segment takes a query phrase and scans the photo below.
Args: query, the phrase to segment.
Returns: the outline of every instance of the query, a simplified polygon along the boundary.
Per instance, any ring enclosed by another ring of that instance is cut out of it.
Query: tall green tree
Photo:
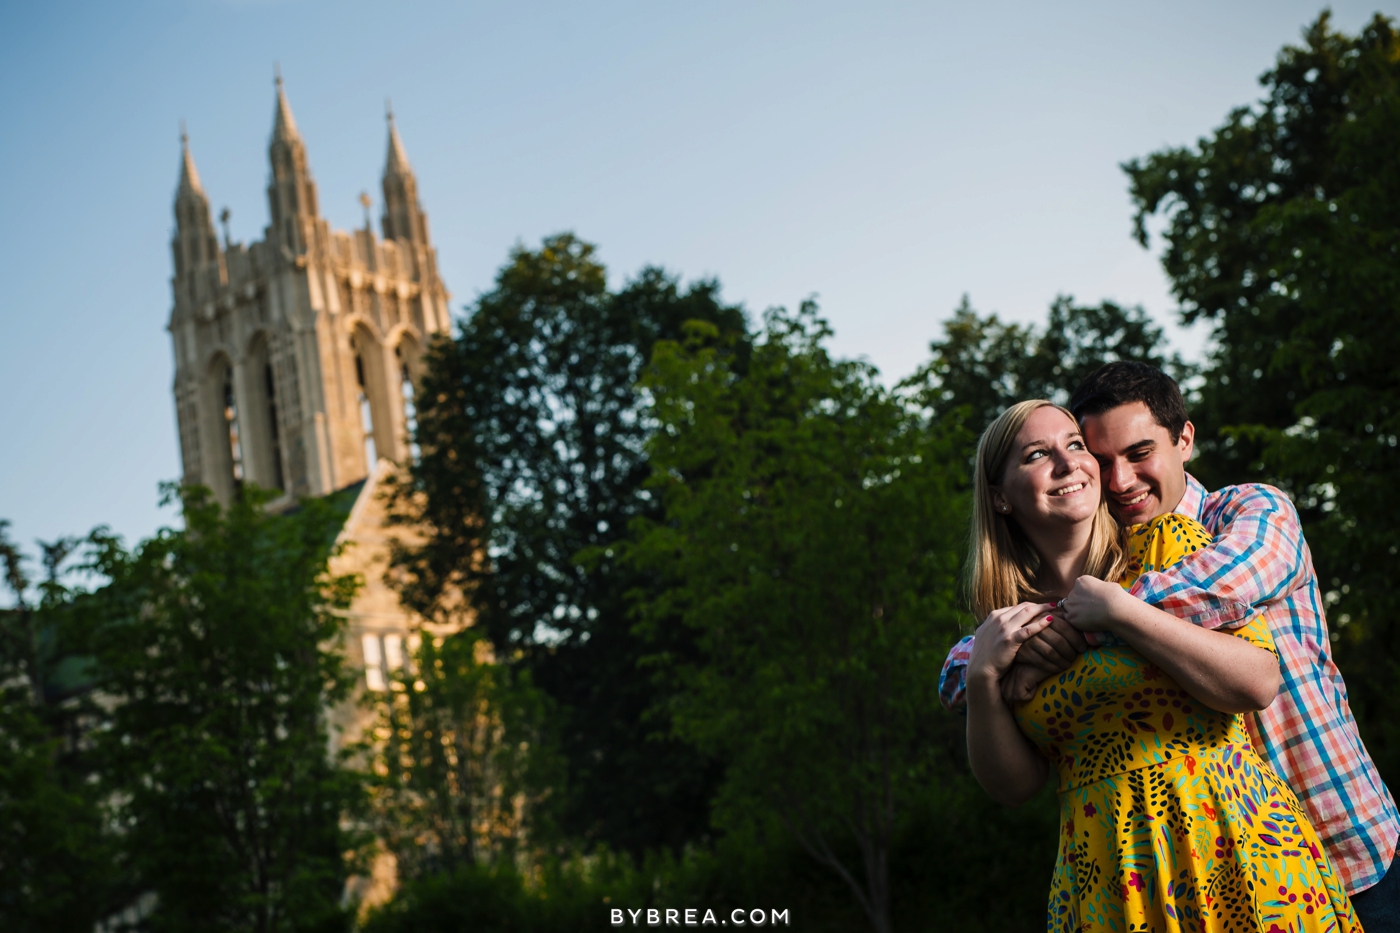
[[[41,545],[46,574],[36,588],[25,566],[25,555],[7,534],[8,521],[0,520],[0,563],[13,606],[0,612],[0,926],[21,933],[89,931],[122,904],[120,861],[99,790],[92,780],[96,766],[80,738],[80,726],[91,705],[70,696],[63,668],[62,630],[71,595],[62,583],[62,565],[76,543],[71,538]]]
[[[1282,485],[1296,499],[1327,596],[1330,622],[1343,638],[1337,650],[1366,739],[1389,781],[1400,781],[1400,708],[1388,687],[1400,672],[1400,591],[1395,584],[1395,518],[1400,515],[1400,337],[1400,37],[1392,20],[1378,15],[1354,37],[1337,31],[1326,12],[1304,31],[1302,45],[1282,49],[1274,67],[1261,77],[1265,97],[1231,112],[1223,125],[1191,147],[1167,149],[1127,164],[1140,239],[1146,245],[1151,220],[1163,225],[1164,264],[1186,319],[1212,322],[1215,340],[1195,416],[1201,428],[1202,468],[1217,483],[1259,479]]]
[[[646,632],[660,635],[675,617],[695,631],[701,652],[694,660],[668,651],[663,640],[653,661],[680,685],[667,707],[677,734],[728,764],[718,802],[719,820],[727,827],[780,825],[844,882],[879,933],[891,930],[890,860],[897,829],[953,752],[948,721],[937,715],[936,680],[946,647],[957,631],[956,578],[966,527],[965,435],[956,417],[930,428],[897,394],[881,386],[872,366],[832,359],[822,344],[831,331],[809,303],[794,315],[775,310],[766,317],[766,332],[741,372],[714,325],[694,324],[688,343],[660,342],[645,384],[653,396],[659,428],[650,440],[651,486],[665,506],[664,517],[635,519],[630,561],[662,581],[656,590],[636,592]]]
[[[904,383],[933,414],[938,415],[966,406],[970,425],[980,429],[1013,403],[1030,398],[1045,398],[1064,405],[1078,382],[1103,364],[1117,360],[1136,360],[1172,369],[1179,378],[1190,374],[1179,358],[1166,358],[1164,333],[1140,306],[1128,307],[1105,301],[1096,306],[1077,305],[1071,296],[1060,296],[1051,304],[1044,327],[1003,321],[996,315],[980,316],[965,296],[951,319],[944,323],[944,336],[930,344],[931,359]]]
[[[517,248],[453,339],[432,346],[418,398],[416,439],[422,451],[409,482],[399,487],[395,512],[428,533],[422,545],[401,547],[394,561],[405,602],[429,618],[457,622],[471,616],[491,637],[501,660],[523,665],[558,706],[563,722],[559,745],[568,762],[569,798],[560,818],[569,834],[635,851],[651,846],[679,846],[704,832],[714,768],[691,749],[665,737],[644,717],[663,688],[637,665],[642,649],[632,633],[625,593],[639,582],[617,563],[614,546],[634,518],[655,513],[656,504],[643,484],[648,472],[643,445],[653,429],[638,380],[658,339],[678,337],[687,320],[709,321],[727,333],[744,334],[742,310],[721,303],[718,282],[698,282],[684,289],[658,269],[647,269],[617,293],[611,292],[593,246],[566,234],[546,239],[538,250]]]
[[[406,668],[397,671],[386,698],[376,703],[378,714],[373,807],[376,834],[395,856],[401,881],[478,866],[514,866],[517,858],[551,841],[551,796],[563,786],[564,776],[549,733],[550,703],[530,682],[528,670],[494,662],[489,643],[476,628],[449,635],[423,638]]]
[[[340,903],[352,840],[340,823],[359,801],[359,779],[329,760],[325,709],[347,697],[351,683],[337,646],[356,579],[328,575],[328,562],[343,516],[325,501],[307,501],[289,515],[269,515],[261,505],[271,497],[250,487],[225,511],[202,488],[178,489],[186,529],[163,530],[129,552],[115,536],[94,532],[89,569],[109,582],[78,602],[96,688],[106,699],[109,713],[91,736],[103,761],[104,789],[117,804],[116,817],[134,870],[145,891],[155,895],[140,926],[151,931],[294,931],[344,929],[349,919]]]

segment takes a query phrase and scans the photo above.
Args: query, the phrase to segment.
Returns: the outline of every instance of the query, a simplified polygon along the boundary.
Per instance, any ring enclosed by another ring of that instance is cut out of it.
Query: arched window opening
[[[225,371],[222,391],[223,413],[230,455],[232,483],[235,497],[241,495],[244,473],[238,418],[238,413],[234,385],[232,367]]]
[[[410,455],[414,463],[419,461],[420,448],[416,440],[416,414],[415,391],[408,363],[403,356],[402,347],[395,348],[395,354],[400,366],[401,388],[405,427]]]
[[[358,353],[355,358],[356,373],[359,387],[359,393],[358,400],[361,416],[367,472],[372,472],[378,461],[374,438],[374,430],[373,415],[367,391],[363,358]]]
[[[274,375],[271,363],[264,365],[264,373],[267,408],[273,475],[277,489],[286,489],[283,470]]]

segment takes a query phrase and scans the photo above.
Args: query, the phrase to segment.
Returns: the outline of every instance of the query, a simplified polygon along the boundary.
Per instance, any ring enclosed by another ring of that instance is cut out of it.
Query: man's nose
[[[1116,462],[1107,470],[1108,486],[1109,491],[1119,492],[1126,491],[1132,487],[1136,478],[1129,463],[1122,462]]]

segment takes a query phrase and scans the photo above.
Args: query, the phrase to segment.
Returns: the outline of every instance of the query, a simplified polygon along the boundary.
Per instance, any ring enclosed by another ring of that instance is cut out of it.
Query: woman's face
[[[1089,453],[1076,423],[1057,408],[1045,406],[1032,413],[1016,436],[999,486],[992,486],[992,505],[1001,513],[1015,519],[1027,532],[1039,527],[1049,528],[1092,520],[1100,502],[1101,493],[1099,467],[1093,456]]]

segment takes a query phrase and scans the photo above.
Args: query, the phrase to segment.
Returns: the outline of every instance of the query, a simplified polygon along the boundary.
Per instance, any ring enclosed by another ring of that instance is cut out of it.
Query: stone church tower
[[[260,242],[219,244],[207,199],[185,139],[175,205],[173,304],[169,325],[176,367],[174,388],[184,483],[207,485],[227,504],[245,481],[283,492],[274,509],[301,496],[321,496],[371,478],[380,459],[401,465],[411,457],[406,432],[413,416],[412,393],[426,339],[449,328],[448,293],[440,277],[414,175],[390,113],[383,190],[382,238],[369,227],[349,232],[332,230],[321,215],[306,152],[279,77],[270,156],[269,223]]]
[[[289,508],[299,497],[318,497],[345,490],[353,502],[339,538],[350,546],[330,565],[333,573],[361,573],[364,583],[348,612],[347,661],[362,672],[361,689],[383,691],[391,671],[402,666],[424,624],[401,607],[396,593],[384,582],[390,536],[377,484],[413,456],[407,436],[413,417],[413,391],[427,339],[449,329],[448,293],[440,277],[414,175],[390,113],[383,190],[382,237],[366,226],[350,232],[332,230],[321,216],[305,149],[279,78],[270,147],[269,223],[261,240],[246,246],[217,238],[208,201],[185,138],[175,203],[173,306],[169,323],[175,358],[174,392],[185,483],[206,485],[227,505],[247,482],[282,493],[268,508]],[[366,715],[350,701],[328,712],[336,744],[355,737]],[[398,537],[412,538],[411,529],[396,527]]]

